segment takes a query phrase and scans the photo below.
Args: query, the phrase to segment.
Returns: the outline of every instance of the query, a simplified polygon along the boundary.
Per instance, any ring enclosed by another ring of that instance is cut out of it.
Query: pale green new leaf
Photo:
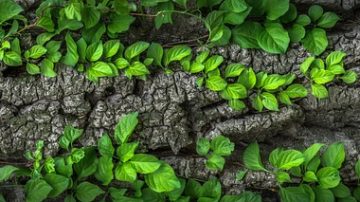
[[[179,61],[184,58],[190,55],[191,53],[191,48],[187,46],[183,45],[178,45],[166,50],[165,52],[164,59],[164,65],[167,67],[171,62],[175,61]]]
[[[206,87],[211,90],[214,91],[221,91],[225,89],[227,85],[227,83],[224,79],[219,76],[212,76],[207,79],[206,80]]]
[[[152,173],[145,175],[145,181],[146,183],[153,191],[161,193],[162,192],[168,192],[172,191],[181,187],[181,184],[174,171],[171,166],[165,163],[163,163],[159,169]]]
[[[266,171],[266,170],[261,161],[260,153],[259,148],[259,146],[256,142],[249,145],[248,146],[245,150],[243,156],[243,160],[245,167],[251,170],[258,171]]]
[[[129,60],[130,60],[139,55],[147,49],[150,45],[149,43],[141,41],[139,41],[129,46],[125,51],[125,58]]]
[[[115,139],[118,144],[122,144],[126,142],[130,137],[135,129],[138,123],[138,113],[136,112],[125,115],[126,116],[122,117],[121,119],[118,123],[115,128]]]
[[[155,156],[146,154],[135,154],[131,159],[129,162],[130,162],[133,167],[136,171],[138,173],[144,174],[148,174],[153,172],[157,170],[161,165],[161,163]]]

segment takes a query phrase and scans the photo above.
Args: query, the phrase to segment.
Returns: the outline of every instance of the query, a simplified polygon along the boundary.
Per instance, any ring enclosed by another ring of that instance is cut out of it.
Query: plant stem
[[[191,39],[183,41],[176,42],[164,44],[163,47],[170,47],[174,45],[182,44],[187,43],[195,42],[201,39],[208,38],[209,35],[207,34],[208,35],[201,36],[197,38],[193,39]]]

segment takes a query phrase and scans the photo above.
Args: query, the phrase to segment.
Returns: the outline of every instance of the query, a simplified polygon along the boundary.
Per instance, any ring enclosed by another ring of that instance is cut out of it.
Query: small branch
[[[203,39],[208,38],[209,35],[206,35],[193,39],[186,40],[177,42],[168,43],[162,46],[164,47],[167,48],[165,47],[170,47],[174,45],[183,44],[185,44],[186,42],[186,44],[194,42],[198,42],[196,41]]]

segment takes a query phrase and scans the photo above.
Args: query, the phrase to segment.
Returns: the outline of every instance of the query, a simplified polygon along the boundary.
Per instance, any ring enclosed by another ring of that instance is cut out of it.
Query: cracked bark
[[[301,149],[316,142],[329,143],[340,141],[345,143],[347,151],[347,160],[342,172],[345,182],[353,182],[356,178],[352,167],[359,156],[360,130],[360,93],[359,82],[348,87],[337,83],[330,86],[330,98],[320,101],[310,96],[291,107],[281,108],[280,112],[268,112],[258,113],[252,110],[237,112],[233,111],[214,93],[195,87],[195,77],[177,70],[173,75],[166,75],[160,72],[152,74],[146,81],[129,80],[123,76],[103,79],[97,84],[87,81],[84,75],[64,66],[58,65],[58,77],[52,79],[36,76],[26,76],[12,77],[7,75],[4,66],[0,67],[0,160],[13,161],[23,161],[22,153],[27,149],[33,148],[35,140],[42,139],[46,141],[46,154],[56,154],[59,149],[57,141],[65,125],[70,124],[85,129],[85,134],[81,141],[82,145],[93,145],[103,132],[112,130],[120,117],[131,111],[139,111],[141,122],[133,138],[140,139],[142,150],[155,153],[175,167],[179,176],[206,179],[210,174],[204,167],[204,159],[195,155],[195,140],[199,137],[212,137],[222,133],[236,143],[236,151],[227,161],[226,169],[217,175],[229,192],[237,193],[245,188],[252,188],[256,190],[272,189],[276,187],[274,177],[263,173],[250,173],[242,183],[235,180],[235,172],[242,167],[240,163],[244,145],[255,140],[260,142],[263,154],[263,159],[267,159],[268,153],[275,147],[288,147]],[[283,55],[273,55],[257,50],[244,50],[235,45],[212,49],[212,52],[223,55],[227,63],[239,62],[252,67],[257,71],[262,70],[275,73],[283,73],[294,72],[300,76],[299,65],[309,54],[301,47],[295,44]],[[358,0],[341,1],[335,0],[330,1],[316,0],[317,3],[351,16],[342,23],[331,32],[329,50],[344,50],[347,54],[346,67],[360,73],[360,27],[356,10],[360,3]],[[161,37],[151,32],[149,40],[161,40],[168,37]],[[311,0],[296,0],[297,4],[315,4]],[[176,33],[179,29],[169,26],[168,33]],[[190,31],[184,36],[192,36]]]

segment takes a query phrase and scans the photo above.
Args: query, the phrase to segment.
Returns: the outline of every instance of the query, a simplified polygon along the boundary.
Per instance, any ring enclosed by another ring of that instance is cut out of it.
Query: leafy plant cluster
[[[266,172],[272,173],[276,178],[279,188],[279,194],[282,202],[307,201],[307,202],[316,201],[342,201],[355,202],[360,200],[360,190],[358,187],[352,190],[343,183],[339,172],[345,159],[345,151],[343,143],[337,142],[327,146],[320,143],[316,143],[307,148],[303,151],[292,149],[277,148],[270,153],[269,158],[269,168],[265,167],[262,162],[259,149],[259,145],[255,143],[250,144],[244,151],[243,158],[244,165],[248,170]],[[360,178],[360,161],[357,161],[355,168],[356,174]],[[246,174],[247,170],[242,170],[238,173],[241,180]]]

